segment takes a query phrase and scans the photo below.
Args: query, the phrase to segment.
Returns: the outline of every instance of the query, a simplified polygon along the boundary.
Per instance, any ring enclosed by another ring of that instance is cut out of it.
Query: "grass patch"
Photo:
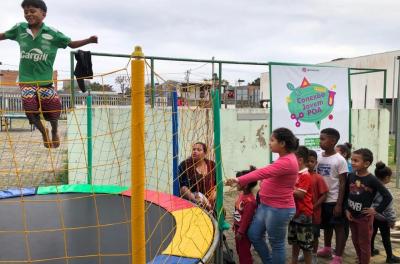
[[[57,184],[68,184],[68,158],[65,158],[63,162],[62,170],[56,175],[56,180]],[[67,157],[66,153],[65,156]]]

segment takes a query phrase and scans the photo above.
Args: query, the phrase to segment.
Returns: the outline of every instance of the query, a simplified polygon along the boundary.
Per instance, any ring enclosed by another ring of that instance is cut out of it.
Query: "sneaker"
[[[372,256],[380,255],[378,254],[380,253],[379,250],[374,248],[373,250],[372,248],[371,255]]]
[[[298,262],[304,262],[305,258],[304,260],[304,255],[302,254],[301,253],[298,257]]]
[[[400,257],[399,257],[392,255],[393,256],[389,258],[389,256],[386,260],[386,263],[400,263]]]
[[[330,247],[324,247],[320,249],[317,252],[317,256],[319,257],[328,258],[332,257],[332,251]]]
[[[330,263],[331,264],[342,264],[342,257],[336,256],[335,255]]]
[[[312,258],[312,264],[318,264],[318,260],[317,255],[314,255],[313,253]]]

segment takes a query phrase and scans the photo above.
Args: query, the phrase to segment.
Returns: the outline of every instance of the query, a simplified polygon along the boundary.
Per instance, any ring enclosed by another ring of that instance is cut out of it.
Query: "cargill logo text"
[[[27,59],[35,61],[35,62],[40,61],[46,61],[48,57],[48,54],[43,53],[40,49],[33,49],[28,52],[22,51],[21,54],[21,58],[23,59]]]

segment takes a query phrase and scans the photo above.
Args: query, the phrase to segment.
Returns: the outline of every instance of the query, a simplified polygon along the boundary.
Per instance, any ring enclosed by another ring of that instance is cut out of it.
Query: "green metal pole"
[[[71,98],[71,104],[72,108],[75,108],[75,91],[74,74],[74,53],[72,50],[70,53],[70,80]]]
[[[348,88],[349,106],[349,123],[348,125],[349,127],[348,142],[351,143],[352,136],[351,138],[352,132],[352,110],[351,87],[351,77],[350,73],[351,71],[352,70],[348,69]]]
[[[219,107],[221,108],[222,92],[222,63],[218,63],[219,71]],[[225,99],[226,101],[226,98]]]
[[[150,61],[151,65],[151,107],[154,108],[155,102],[155,89],[154,72],[154,60],[153,57]]]
[[[223,193],[222,170],[222,160],[220,138],[221,131],[220,122],[220,110],[219,91],[216,91],[214,88],[211,92],[213,100],[214,126],[214,144],[216,167],[216,208],[218,227],[220,231],[219,243],[218,247],[216,251],[215,259],[215,263],[223,263],[223,235],[225,220],[224,222],[223,207]]]
[[[89,93],[87,97],[87,141],[88,161],[87,178],[87,182],[88,184],[92,184],[92,169],[93,163],[92,165],[93,159],[93,145],[92,141],[93,137],[92,132],[92,97],[89,89]]]
[[[217,191],[216,200],[217,217],[218,225],[219,229],[222,230],[224,222],[223,209],[223,191],[222,170],[222,166],[221,143],[221,139],[220,114],[219,95],[219,91],[212,91],[213,99],[214,124],[214,145],[216,161],[216,183],[217,181],[216,187]]]

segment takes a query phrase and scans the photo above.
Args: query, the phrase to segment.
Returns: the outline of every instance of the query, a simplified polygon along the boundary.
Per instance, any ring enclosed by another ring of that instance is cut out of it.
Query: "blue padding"
[[[160,263],[167,264],[193,264],[198,263],[201,261],[199,259],[191,258],[180,257],[169,255],[160,255],[155,258],[151,261],[147,263],[150,264],[156,264]]]
[[[33,188],[16,188],[4,190],[0,190],[0,199],[3,199],[17,197],[35,195],[36,193],[36,188],[31,187]]]

